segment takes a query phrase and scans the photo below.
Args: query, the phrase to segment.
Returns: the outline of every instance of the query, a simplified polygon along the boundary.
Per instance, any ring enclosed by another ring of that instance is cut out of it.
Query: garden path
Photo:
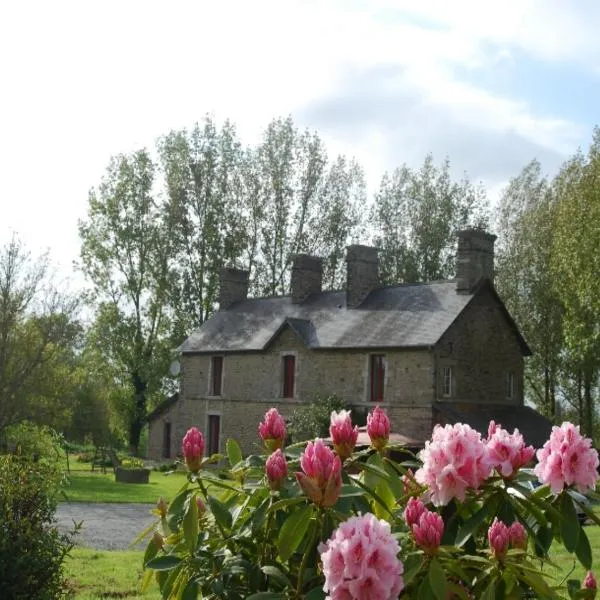
[[[77,522],[84,521],[79,534],[76,538],[77,545],[106,550],[116,550],[127,549],[132,541],[149,525],[157,518],[149,513],[156,506],[151,504],[91,503],[65,502],[59,504],[56,513],[56,520],[61,531],[67,531],[73,527],[73,521]],[[143,547],[142,543],[137,547]]]

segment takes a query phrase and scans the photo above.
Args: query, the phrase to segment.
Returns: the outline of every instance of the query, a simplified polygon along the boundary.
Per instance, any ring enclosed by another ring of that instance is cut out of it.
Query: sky
[[[0,4],[0,247],[16,233],[34,255],[47,249],[59,273],[81,284],[72,266],[79,253],[77,222],[86,216],[88,191],[99,183],[111,155],[153,146],[155,139],[173,129],[190,127],[208,113],[218,120],[232,119],[245,143],[255,143],[272,117],[292,115],[299,126],[318,130],[330,151],[356,157],[365,169],[372,192],[384,172],[404,163],[417,168],[430,151],[439,163],[447,155],[457,176],[466,172],[471,180],[484,183],[493,202],[511,177],[535,157],[550,176],[571,153],[589,144],[600,104],[600,4],[597,0],[507,0],[500,2],[429,0],[276,0],[62,1],[3,0]]]

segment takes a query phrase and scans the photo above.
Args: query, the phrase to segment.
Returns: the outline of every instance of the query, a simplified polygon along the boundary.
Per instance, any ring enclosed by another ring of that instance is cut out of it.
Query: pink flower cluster
[[[493,467],[504,477],[510,477],[514,475],[516,471],[530,462],[536,452],[534,446],[526,446],[524,439],[517,428],[511,434],[493,421],[491,421],[489,425],[487,445],[490,460]]]
[[[383,520],[379,520],[373,515],[369,513],[362,516],[353,517],[342,523],[327,542],[319,546],[325,579],[324,591],[329,593],[328,600],[396,600],[404,586],[403,577],[403,564],[397,557],[400,547],[391,533],[390,525]]]
[[[296,472],[296,478],[303,491],[315,504],[326,507],[333,506],[339,497],[342,483],[341,476],[341,460],[321,439],[317,438],[314,443],[309,441],[301,457],[300,464],[303,472]]]
[[[598,478],[598,469],[599,463],[598,452],[592,448],[592,441],[580,434],[579,426],[575,426],[569,422],[564,422],[560,427],[554,426],[549,439],[537,453],[538,462],[534,471],[542,483],[550,485],[553,493],[558,495],[564,487],[573,485],[582,492],[588,489],[594,489]]]
[[[527,545],[527,535],[523,526],[520,522],[516,521],[509,527],[503,522],[495,518],[492,524],[488,530],[488,541],[493,556],[498,560],[502,560],[506,554],[510,545],[514,548],[526,549]]]
[[[202,433],[196,428],[192,427],[186,433],[182,441],[182,452],[188,469],[193,473],[197,472],[201,467],[204,448],[204,441]]]
[[[273,490],[279,490],[288,473],[288,468],[285,456],[279,448],[274,453],[270,455],[266,462],[265,469],[269,486]]]
[[[333,442],[334,449],[342,461],[352,455],[357,441],[359,431],[357,426],[352,426],[350,411],[342,410],[339,412],[332,411],[329,431]]]
[[[423,465],[415,474],[416,481],[424,485],[428,486],[431,500],[435,506],[446,505],[454,496],[464,502],[466,488],[472,488],[477,489],[489,476],[492,469],[486,445],[482,440],[480,434],[468,425],[459,423],[442,427],[437,424],[433,431],[431,441],[427,441],[424,449],[418,454]]]
[[[270,408],[265,415],[264,421],[259,424],[259,433],[267,449],[271,452],[282,447],[286,437],[286,430],[285,421],[276,408]]]
[[[380,450],[386,446],[389,438],[391,427],[389,418],[385,412],[377,405],[374,410],[369,413],[367,417],[367,432],[371,440],[371,444],[375,449]]]

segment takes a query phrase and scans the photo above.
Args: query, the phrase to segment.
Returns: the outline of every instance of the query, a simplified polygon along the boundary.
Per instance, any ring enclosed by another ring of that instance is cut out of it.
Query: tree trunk
[[[587,367],[585,371],[584,380],[584,412],[582,421],[584,433],[593,439],[593,399],[592,395],[593,375],[593,368]]]
[[[146,392],[147,384],[142,378],[139,373],[133,373],[132,380],[134,391],[135,402],[134,407],[134,415],[130,425],[129,436],[129,451],[134,456],[138,456],[141,432],[144,424],[144,419],[146,415]]]

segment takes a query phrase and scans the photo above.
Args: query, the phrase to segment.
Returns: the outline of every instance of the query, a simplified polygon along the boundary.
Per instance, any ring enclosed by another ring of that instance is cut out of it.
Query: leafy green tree
[[[469,225],[484,227],[488,223],[487,202],[483,188],[474,185],[465,178],[457,183],[450,177],[450,163],[447,158],[439,169],[435,166],[432,156],[428,154],[420,170],[414,171],[404,164],[391,174],[384,175],[371,212],[371,222],[374,228],[374,244],[380,248],[380,266],[382,280],[386,283],[428,281],[453,277],[455,272],[454,261],[456,232]]]
[[[151,401],[159,394],[168,371],[172,345],[170,336],[172,329],[170,307],[172,244],[169,229],[153,193],[155,166],[147,151],[141,150],[129,155],[120,155],[113,158],[98,189],[90,191],[87,218],[79,223],[82,269],[92,285],[96,311],[94,324],[89,333],[91,342],[99,347],[116,383],[128,391],[125,417],[128,427],[130,450],[137,454],[141,430]]]
[[[49,258],[45,255],[35,260],[18,239],[14,237],[0,251],[0,431],[7,426],[29,418],[41,424],[63,426],[68,418],[72,370],[76,346],[81,336],[81,329],[76,319],[78,301],[59,291],[51,276]]]
[[[600,229],[598,225],[600,221],[600,129],[596,127],[587,156],[580,152],[566,162],[556,179],[555,185],[558,198],[554,227],[552,271],[557,289],[564,307],[564,335],[569,350],[579,366],[578,379],[580,383],[578,387],[580,397],[578,401],[583,406],[582,424],[585,431],[592,436],[594,429],[595,405],[598,389],[598,375],[600,368],[600,263]]]
[[[556,205],[556,195],[552,185],[542,174],[540,164],[534,160],[526,166],[518,176],[512,179],[503,194],[498,205],[496,229],[498,236],[496,265],[497,269],[496,282],[499,292],[533,350],[533,356],[527,360],[525,376],[527,398],[533,401],[542,412],[555,419],[557,399],[564,393],[563,380],[567,368],[563,335],[563,307],[550,270],[554,232],[553,222]]]

